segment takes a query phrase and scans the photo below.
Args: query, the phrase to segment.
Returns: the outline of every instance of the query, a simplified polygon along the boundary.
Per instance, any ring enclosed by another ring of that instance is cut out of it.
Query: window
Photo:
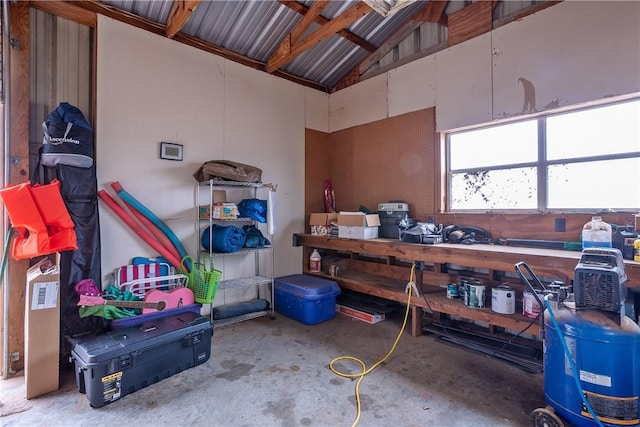
[[[511,210],[536,211],[573,210],[577,211],[640,210],[640,99],[543,116],[511,123],[447,134],[448,211],[504,211]]]

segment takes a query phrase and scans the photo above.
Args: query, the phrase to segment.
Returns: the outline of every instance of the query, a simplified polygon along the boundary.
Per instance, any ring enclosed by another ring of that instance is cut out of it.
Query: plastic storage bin
[[[340,289],[336,282],[305,274],[297,274],[274,279],[275,289],[275,310],[280,313],[307,325],[311,325],[332,319],[335,315],[336,296],[340,294]]]
[[[193,312],[186,312],[176,315],[145,322],[138,326],[108,332],[105,334],[78,341],[73,347],[72,356],[75,366],[76,382],[79,392],[85,393],[92,407],[101,407],[118,399],[189,368],[206,362],[210,357],[213,328],[209,319]]]

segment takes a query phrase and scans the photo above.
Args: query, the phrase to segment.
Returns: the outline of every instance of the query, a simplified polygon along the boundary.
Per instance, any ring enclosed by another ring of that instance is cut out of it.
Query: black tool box
[[[193,312],[186,312],[146,322],[134,327],[110,331],[105,334],[78,341],[72,349],[71,357],[75,365],[76,383],[80,392],[85,393],[92,407],[101,407],[136,391],[182,371],[206,362],[210,357],[213,328],[209,318]]]

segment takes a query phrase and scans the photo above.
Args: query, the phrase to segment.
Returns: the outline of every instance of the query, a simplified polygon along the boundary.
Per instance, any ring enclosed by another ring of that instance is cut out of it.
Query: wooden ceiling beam
[[[271,73],[286,64],[305,51],[316,45],[325,39],[335,34],[340,30],[345,28],[358,20],[368,13],[372,11],[372,8],[363,2],[359,2],[340,15],[334,18],[322,26],[314,32],[300,41],[290,45],[289,49],[281,51],[277,50],[269,59],[266,66],[266,71]]]
[[[373,54],[378,48],[373,44],[360,37],[348,30],[343,29],[335,33]],[[306,14],[309,8],[296,1],[288,0],[278,0],[279,3],[295,11],[302,15]],[[315,18],[315,23],[322,25],[326,24],[330,20],[320,15]]]
[[[269,59],[273,58],[286,57],[291,51],[291,45],[297,41],[311,25],[320,14],[324,8],[328,5],[328,1],[322,0],[316,0],[303,16],[301,20],[297,23],[290,33],[284,37]]]
[[[168,16],[167,23],[166,36],[169,38],[173,38],[176,33],[182,28],[200,2],[200,0],[175,0]]]
[[[60,0],[46,1],[34,1],[32,0],[28,2],[29,6],[51,14],[57,16],[64,18],[91,28],[95,28],[97,24],[97,18],[96,13],[74,5],[69,4]]]
[[[162,25],[110,5],[96,0],[65,0],[63,4],[73,5],[78,7],[113,19],[139,28],[159,35],[165,35],[166,31],[166,27]]]
[[[329,3],[328,1],[324,0],[316,0],[309,9],[305,15],[304,13],[302,20],[298,22],[291,32],[291,41],[295,43],[304,33],[311,25]]]

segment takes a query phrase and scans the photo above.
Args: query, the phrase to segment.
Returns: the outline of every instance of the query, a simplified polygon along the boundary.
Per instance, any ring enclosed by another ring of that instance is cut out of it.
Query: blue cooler
[[[336,296],[340,294],[340,289],[336,282],[305,274],[297,274],[276,278],[274,282],[275,286],[275,310],[302,323],[310,325],[332,319],[335,315]]]

